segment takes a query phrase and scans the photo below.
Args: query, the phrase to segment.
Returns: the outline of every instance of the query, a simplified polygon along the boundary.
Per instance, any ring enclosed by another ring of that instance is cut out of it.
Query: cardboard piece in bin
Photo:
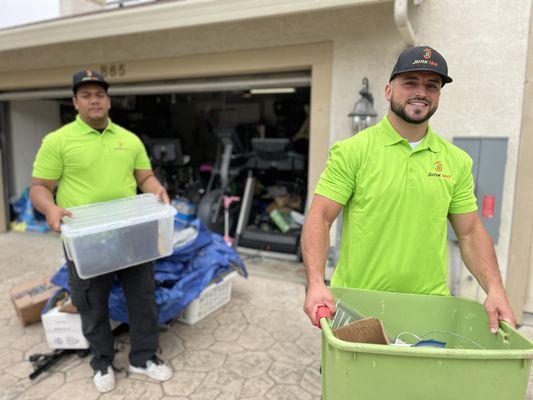
[[[345,341],[358,343],[379,344],[389,344],[389,339],[380,320],[373,317],[354,321],[344,326],[333,330],[334,337]]]
[[[20,320],[23,326],[24,326],[41,321],[41,313],[48,300],[54,295],[58,288],[50,282],[50,277],[37,280],[33,280],[17,286],[10,289],[10,296]]]

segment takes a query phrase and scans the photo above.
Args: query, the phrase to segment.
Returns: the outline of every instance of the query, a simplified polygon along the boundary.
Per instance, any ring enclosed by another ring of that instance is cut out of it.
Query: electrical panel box
[[[501,210],[505,169],[507,157],[507,150],[508,138],[466,137],[456,137],[453,141],[454,144],[468,153],[473,161],[473,172],[478,209],[482,222],[495,243],[498,243],[501,218]],[[457,241],[457,237],[449,224],[448,229],[448,240]]]

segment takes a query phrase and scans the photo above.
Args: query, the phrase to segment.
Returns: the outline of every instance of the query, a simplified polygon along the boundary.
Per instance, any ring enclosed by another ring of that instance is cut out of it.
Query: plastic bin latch
[[[68,260],[73,261],[73,259],[70,251],[70,247],[68,241],[64,240],[63,241],[63,242],[65,250],[66,255],[68,259]]]

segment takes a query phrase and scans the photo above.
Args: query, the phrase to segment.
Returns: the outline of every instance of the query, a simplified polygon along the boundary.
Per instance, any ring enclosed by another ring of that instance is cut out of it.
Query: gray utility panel
[[[453,141],[454,144],[468,153],[473,160],[473,173],[478,209],[482,222],[496,244],[499,238],[499,230],[501,218],[501,210],[507,151],[508,138],[464,137],[456,137]],[[449,240],[456,241],[457,237],[449,225],[448,234]]]

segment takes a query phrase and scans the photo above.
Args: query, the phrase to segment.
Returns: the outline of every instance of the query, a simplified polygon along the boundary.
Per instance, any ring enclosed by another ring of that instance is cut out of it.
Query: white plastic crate
[[[198,298],[192,301],[177,320],[181,322],[190,325],[192,325],[214,312],[231,301],[231,279],[238,274],[234,271],[227,275],[220,281],[209,284],[200,294]]]

